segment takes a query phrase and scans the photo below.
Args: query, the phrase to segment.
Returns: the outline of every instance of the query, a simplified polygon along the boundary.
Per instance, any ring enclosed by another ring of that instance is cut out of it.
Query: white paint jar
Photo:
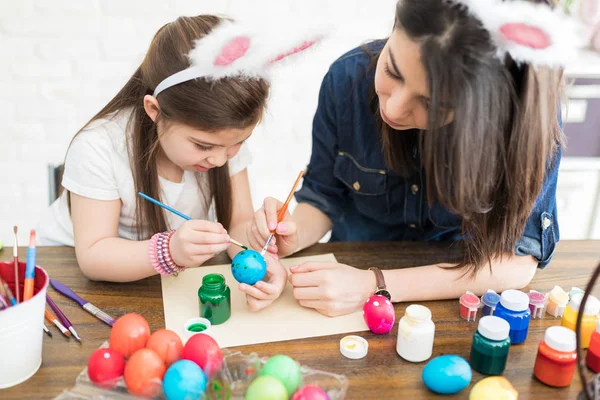
[[[435,330],[435,325],[432,320],[431,312],[427,307],[420,305],[411,305],[406,308],[405,315],[400,319],[398,333],[396,351],[404,359],[411,362],[421,362],[430,358],[432,354]]]

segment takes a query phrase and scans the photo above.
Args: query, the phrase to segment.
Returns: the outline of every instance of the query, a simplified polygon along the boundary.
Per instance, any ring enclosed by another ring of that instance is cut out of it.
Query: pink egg
[[[330,400],[326,392],[318,386],[314,385],[306,385],[295,392],[291,399],[292,400]]]
[[[372,295],[365,303],[363,307],[363,316],[367,325],[372,332],[378,334],[386,334],[392,329],[395,319],[395,311],[391,302],[386,297],[379,295]]]

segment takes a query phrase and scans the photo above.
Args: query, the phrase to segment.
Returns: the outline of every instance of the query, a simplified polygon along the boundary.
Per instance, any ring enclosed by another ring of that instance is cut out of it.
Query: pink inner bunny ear
[[[222,48],[221,53],[217,57],[214,62],[214,66],[227,66],[231,64],[238,59],[245,55],[250,46],[250,38],[246,36],[238,36],[230,41]]]
[[[548,47],[552,44],[549,35],[538,27],[521,23],[508,23],[502,25],[499,30],[508,41],[515,43],[519,45],[533,49],[543,49]]]
[[[313,45],[317,41],[315,40],[311,41],[307,41],[303,42],[300,46],[298,46],[287,52],[283,53],[279,55],[269,63],[273,63],[276,62],[286,57],[302,51],[308,48]]]

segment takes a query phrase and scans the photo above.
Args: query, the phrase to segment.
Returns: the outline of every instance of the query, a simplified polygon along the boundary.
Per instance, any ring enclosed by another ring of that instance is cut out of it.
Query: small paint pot
[[[468,291],[459,298],[460,305],[460,316],[464,319],[468,321],[475,321],[476,319],[478,309],[480,305],[480,299],[473,293]]]
[[[352,335],[343,337],[340,341],[340,351],[343,356],[350,359],[359,359],[363,358],[367,355],[368,351],[368,342],[363,338],[359,336]]]
[[[482,310],[482,316],[492,316],[498,303],[500,302],[500,295],[490,289],[482,296],[481,301],[483,307]]]
[[[184,325],[184,331],[185,339],[187,340],[191,337],[197,334],[201,333],[205,334],[210,335],[210,332],[212,324],[208,319],[199,317],[188,319]]]
[[[548,301],[546,309],[546,312],[556,318],[558,317],[562,318],[564,312],[568,304],[569,300],[569,296],[560,286],[556,286],[547,294]]]
[[[529,306],[531,314],[531,319],[542,319],[547,303],[547,298],[544,294],[534,290],[530,290],[528,294],[529,300]]]
[[[576,287],[572,287],[570,291],[569,290],[568,295],[570,300],[574,295],[579,294],[585,294],[585,291],[581,289]]]

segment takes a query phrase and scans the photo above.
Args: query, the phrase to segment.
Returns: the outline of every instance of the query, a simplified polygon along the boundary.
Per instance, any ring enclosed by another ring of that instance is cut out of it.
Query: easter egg
[[[503,377],[495,376],[497,377],[488,377],[483,379],[474,385],[470,393],[469,400],[518,400],[518,393],[508,380]]]
[[[152,397],[161,392],[162,384],[162,379],[165,373],[166,368],[163,359],[153,350],[144,348],[137,351],[130,357],[125,366],[124,375],[126,385],[129,392],[138,395],[148,397]]]
[[[329,400],[329,397],[325,391],[318,386],[314,385],[306,385],[295,392],[291,399],[292,400]]]
[[[187,360],[179,360],[172,364],[164,375],[163,384],[164,393],[167,400],[177,400],[200,399],[206,390],[207,380],[205,375],[201,368],[194,362]]]
[[[110,347],[120,352],[125,358],[129,358],[136,351],[145,347],[150,335],[150,328],[147,321],[143,317],[138,314],[130,313],[122,316],[115,321],[111,330],[109,341]]]
[[[435,358],[428,362],[424,368],[422,374],[422,378],[426,386],[433,392],[441,394],[451,394],[458,393],[469,385],[472,377],[471,367],[465,359],[456,355],[443,355]]]
[[[125,365],[125,360],[121,353],[114,349],[108,348],[100,348],[93,352],[88,361],[88,375],[91,381],[105,388],[110,388],[114,387],[120,377],[123,376]]]
[[[288,394],[283,384],[277,379],[271,376],[260,376],[252,381],[247,390],[245,396],[245,400],[288,400]]]
[[[257,282],[263,279],[266,273],[266,262],[263,256],[259,252],[252,250],[245,250],[238,253],[233,259],[231,265],[231,270],[234,277],[238,282],[253,285]]]
[[[152,333],[147,342],[146,347],[147,348],[155,350],[161,357],[164,361],[167,368],[176,361],[180,359],[183,351],[183,344],[178,334],[173,331],[165,329],[160,329]]]
[[[363,306],[363,317],[367,325],[372,332],[378,334],[386,334],[392,329],[395,319],[395,310],[390,300],[383,296],[379,295],[373,295],[367,300]]]
[[[279,380],[284,386],[288,394],[294,393],[300,385],[302,381],[302,375],[299,364],[289,356],[283,355],[276,355],[267,360],[260,373],[261,376],[271,376]]]
[[[193,336],[188,340],[183,349],[182,358],[188,360],[195,362],[204,372],[210,379],[221,367],[223,360],[223,353],[215,340],[211,336],[201,333],[200,333]]]

